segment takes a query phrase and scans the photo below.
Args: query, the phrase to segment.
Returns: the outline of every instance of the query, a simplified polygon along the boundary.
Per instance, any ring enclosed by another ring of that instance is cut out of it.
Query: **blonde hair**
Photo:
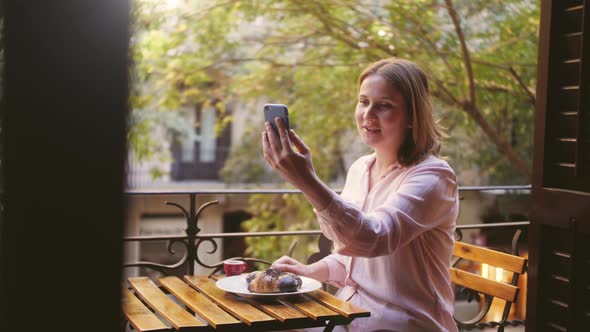
[[[364,69],[358,80],[359,89],[362,83],[367,77],[377,74],[389,80],[394,88],[401,93],[404,98],[411,128],[399,151],[398,162],[406,166],[422,161],[429,153],[439,157],[442,141],[445,137],[442,127],[434,120],[432,102],[429,94],[427,77],[422,69],[416,64],[407,60],[396,58],[389,58],[374,62]]]

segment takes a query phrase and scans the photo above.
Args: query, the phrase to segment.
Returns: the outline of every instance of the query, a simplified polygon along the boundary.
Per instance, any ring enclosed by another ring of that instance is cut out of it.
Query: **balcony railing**
[[[127,190],[127,195],[159,195],[188,196],[189,200],[188,208],[174,202],[165,202],[164,204],[176,207],[183,215],[186,221],[185,235],[147,236],[132,236],[124,237],[124,242],[168,241],[168,251],[173,254],[172,246],[178,242],[186,248],[184,255],[176,262],[172,264],[162,264],[155,262],[138,261],[125,263],[122,267],[143,267],[153,269],[167,275],[171,274],[173,270],[184,270],[188,274],[193,274],[195,270],[194,262],[211,270],[213,274],[222,267],[223,261],[212,264],[206,264],[199,256],[199,247],[206,242],[210,243],[214,248],[207,253],[212,254],[217,251],[218,245],[215,239],[278,236],[289,236],[298,235],[317,236],[321,235],[321,230],[293,231],[248,232],[214,233],[201,233],[199,226],[199,219],[204,210],[210,206],[218,204],[217,200],[206,202],[197,208],[196,200],[197,196],[206,195],[242,195],[263,194],[267,195],[302,194],[297,190],[276,189],[264,190],[183,190],[171,189],[165,190],[150,189],[146,190]],[[459,188],[460,198],[462,193],[471,191],[502,193],[508,194],[517,193],[530,193],[530,185],[522,186],[476,186]],[[474,224],[456,225],[458,239],[462,238],[462,231],[471,229],[512,228],[526,228],[530,221],[524,220],[517,222],[504,222],[481,224]],[[250,262],[271,263],[260,259],[244,257],[235,257]]]
[[[210,243],[213,249],[205,252],[213,255],[218,249],[217,239],[242,238],[276,236],[320,236],[318,243],[319,252],[311,256],[322,257],[330,253],[330,244],[322,241],[323,236],[320,230],[286,231],[246,232],[203,233],[199,227],[199,220],[203,212],[212,205],[218,204],[217,200],[209,201],[197,207],[197,197],[216,195],[245,195],[262,194],[269,195],[302,194],[297,190],[174,190],[130,190],[126,193],[131,196],[140,195],[160,195],[184,197],[188,197],[188,206],[183,206],[174,202],[163,202],[163,204],[173,206],[181,212],[186,222],[185,235],[139,236],[128,236],[123,239],[125,243],[137,243],[159,241],[168,241],[167,250],[172,256],[177,252],[171,248],[177,243],[182,245],[185,249],[183,255],[175,263],[169,264],[147,261],[128,262],[123,265],[125,268],[140,267],[151,269],[167,275],[178,273],[189,274],[195,274],[195,263],[202,267],[210,269],[212,275],[223,268],[223,260],[212,264],[206,264],[200,255],[203,251],[199,249],[203,243]],[[515,229],[515,235],[511,240],[511,253],[518,255],[519,236],[522,229],[528,228],[529,220],[518,221],[486,223],[463,224],[456,227],[456,237],[459,241],[463,236],[464,231],[475,229],[499,229],[504,228]],[[459,187],[460,199],[464,199],[462,193],[473,191],[480,192],[491,192],[497,194],[529,194],[532,187],[528,186],[499,186]],[[257,262],[270,265],[270,262],[254,257],[231,257],[251,263]],[[498,322],[475,323],[474,327],[481,328],[497,326]],[[524,325],[524,320],[514,320],[507,323],[513,325]],[[490,309],[489,304],[479,311],[486,310],[485,314]]]

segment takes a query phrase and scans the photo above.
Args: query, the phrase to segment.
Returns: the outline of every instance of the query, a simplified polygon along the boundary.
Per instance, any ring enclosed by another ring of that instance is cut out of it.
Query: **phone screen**
[[[277,125],[276,126],[275,118],[277,117],[281,118],[286,127],[288,131],[290,127],[289,123],[288,110],[287,105],[281,104],[265,104],[264,107],[265,121],[270,123],[276,135],[280,138]]]

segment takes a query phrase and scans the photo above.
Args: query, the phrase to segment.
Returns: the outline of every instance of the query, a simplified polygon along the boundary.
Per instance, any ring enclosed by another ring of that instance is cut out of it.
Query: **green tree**
[[[215,100],[222,105],[232,99],[245,101],[263,98],[288,104],[296,129],[313,151],[314,163],[321,178],[337,186],[345,173],[344,151],[348,148],[345,138],[354,132],[353,112],[356,102],[356,78],[363,67],[376,59],[394,56],[408,58],[420,64],[429,75],[438,117],[451,134],[444,151],[461,179],[461,172],[477,168],[484,184],[529,183],[531,158],[539,8],[536,0],[407,0],[403,1],[335,0],[313,1],[304,0],[250,1],[215,0],[185,1],[176,9],[165,8],[156,2],[144,0],[139,2],[136,19],[134,59],[138,90],[134,98],[134,105],[164,110],[177,110],[183,106]],[[315,226],[313,213],[301,196],[273,198],[254,196],[251,205],[255,217],[245,225],[250,231],[304,226],[308,229]],[[227,181],[254,182],[269,178],[261,158],[251,158],[254,151],[258,154],[260,123],[243,138],[243,145],[235,147],[222,173]],[[250,239],[251,254],[259,256],[275,255],[287,249],[288,241]],[[269,247],[278,250],[269,254]],[[261,112],[257,106],[251,112]]]

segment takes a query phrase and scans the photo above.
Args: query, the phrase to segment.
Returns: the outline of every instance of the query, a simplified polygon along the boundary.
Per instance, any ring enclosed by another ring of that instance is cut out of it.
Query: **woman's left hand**
[[[264,158],[269,165],[284,179],[303,191],[314,182],[317,178],[312,162],[310,149],[304,143],[301,138],[297,136],[293,130],[288,131],[281,119],[277,117],[275,120],[279,131],[280,139],[275,134],[269,122],[265,122],[265,130],[262,134],[262,142]]]

